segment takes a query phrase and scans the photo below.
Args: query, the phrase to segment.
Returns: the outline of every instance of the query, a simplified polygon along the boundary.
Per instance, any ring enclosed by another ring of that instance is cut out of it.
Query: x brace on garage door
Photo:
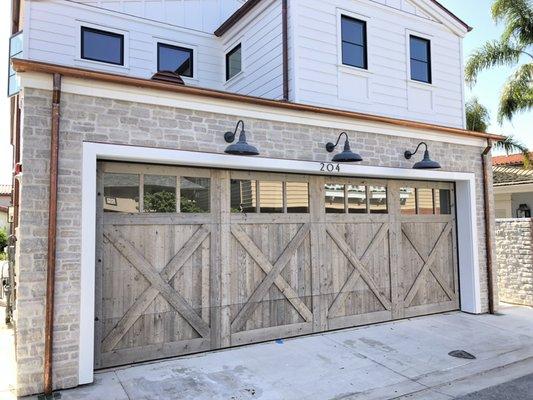
[[[85,184],[96,181],[95,173],[91,171],[91,165],[96,168],[96,161],[97,157],[136,161],[146,161],[197,166],[205,166],[209,167],[218,166],[229,168],[248,168],[258,170],[273,170],[296,173],[319,174],[320,163],[294,161],[286,160],[272,160],[256,158],[252,159],[211,154],[202,154],[201,160],[198,153],[156,149],[138,148],[127,146],[117,146],[86,143],[84,147],[84,208],[83,225],[88,227],[88,231],[96,232],[94,206],[91,211],[91,205],[86,194],[96,195],[96,184]],[[458,215],[458,227],[459,237],[467,238],[467,246],[462,245],[459,239],[459,253],[464,266],[460,271],[461,287],[461,305],[464,310],[475,312],[479,309],[479,286],[476,282],[477,278],[477,256],[471,245],[476,243],[474,218],[473,217],[475,208],[473,199],[474,189],[474,183],[473,174],[469,174],[438,172],[431,172],[422,174],[418,171],[402,170],[387,168],[343,166],[342,175],[377,176],[392,178],[400,178],[429,179],[441,181],[453,181],[457,183]],[[92,307],[88,303],[88,299],[94,299],[94,286],[88,273],[92,270],[94,283],[94,250],[95,242],[84,234],[83,243],[82,288],[82,316],[81,324],[88,329],[81,328],[82,338],[93,331],[93,320],[87,320],[88,316],[94,313],[94,302]],[[347,247],[343,245],[333,230],[323,230],[323,237],[335,244],[335,248],[338,253],[338,257],[343,257],[345,265],[350,267],[346,271],[345,282],[338,282],[339,288],[335,298],[350,290],[351,286],[349,277],[353,275],[352,280],[356,279],[354,273],[364,275],[366,269],[362,269],[361,265],[365,266],[364,250],[354,251],[355,256],[348,251]],[[430,276],[434,284],[442,287],[438,272],[432,271],[430,260],[436,256],[427,248],[422,251],[419,244],[410,235],[408,226],[402,234],[406,241],[406,246],[408,246],[420,268],[418,276]],[[245,232],[249,239],[255,239],[254,224],[265,224],[257,214],[258,220],[239,224],[234,229],[224,230],[231,240],[241,246],[243,252],[257,265],[262,256],[247,242],[246,237],[239,234],[239,228]],[[300,301],[304,303],[305,309],[297,299],[289,304],[295,310],[288,314],[291,318],[295,318],[290,325],[297,328],[293,333],[281,335],[275,334],[266,328],[264,339],[279,336],[289,336],[293,334],[305,333],[305,329],[317,330],[316,327],[306,327],[309,322],[309,314],[305,317],[306,313],[305,308],[316,314],[312,304],[306,304],[306,296],[301,296]],[[283,254],[282,250],[299,235],[302,241],[296,252],[302,252],[302,248],[306,248],[313,235],[313,221],[310,222],[309,233],[306,233],[306,222],[290,221],[294,225],[284,235],[285,241],[279,241],[279,255]],[[239,327],[240,323],[238,319],[234,326],[231,326],[233,318],[221,318],[226,321],[219,324],[226,323],[230,325],[222,328],[231,333],[226,336],[221,336],[220,343],[221,347],[229,344],[233,338],[236,342],[246,343],[252,341],[261,340],[255,333],[251,338],[246,330],[242,331],[242,327],[250,323],[247,322]],[[319,314],[327,316],[320,321],[323,327],[325,323],[329,329],[334,328],[336,322],[339,326],[350,326],[360,323],[367,323],[373,321],[363,322],[355,322],[347,318],[352,316],[334,314],[340,310],[337,305],[331,311],[331,306],[326,310],[321,309]],[[89,346],[83,346],[80,356],[80,383],[89,382],[92,378],[93,358],[93,349]],[[370,294],[374,299],[365,305],[375,307],[381,307],[383,310],[367,313],[362,315],[384,312],[390,312],[387,308],[387,300],[376,294],[387,291],[372,286],[371,279],[358,279],[359,282],[365,282],[370,300]],[[375,225],[374,230],[366,232],[368,241],[365,245],[370,252],[372,243],[376,241],[375,247],[384,233],[383,222],[378,221],[383,215],[368,215],[368,225]],[[273,271],[277,260],[272,254],[259,262],[262,275],[270,273],[264,271]],[[287,283],[291,282],[289,277],[275,273],[268,279],[274,279],[274,287],[283,293],[280,288],[287,287]],[[164,279],[160,279],[153,274],[151,284],[155,283],[164,289]],[[442,224],[442,232],[436,235],[449,237],[447,224]],[[408,285],[412,289],[418,285],[426,290],[428,286],[417,282],[414,276],[413,283]],[[444,295],[448,297],[457,286],[450,285],[448,289],[449,293],[443,287]],[[93,248],[92,267],[86,262],[91,260],[90,248]],[[264,256],[268,251],[256,244]],[[167,293],[168,300],[177,296]],[[121,247],[119,239],[118,246],[127,253],[128,249]],[[137,262],[138,267],[142,268],[143,262]],[[201,337],[202,333],[193,328],[195,332]],[[231,173],[228,171],[215,171],[219,173]],[[160,263],[158,268],[164,268],[164,263]],[[240,312],[235,311],[235,318]],[[202,324],[197,324],[201,331]],[[387,233],[390,237],[390,226]],[[113,251],[116,251],[117,247],[113,246]],[[280,280],[280,275],[286,283]],[[424,282],[421,277],[418,282]],[[211,346],[214,341],[211,336]],[[313,325],[316,326],[317,322],[313,321]],[[253,229],[247,233],[246,229]],[[342,303],[338,299],[336,304]],[[185,309],[181,303],[181,310]],[[207,243],[204,239],[203,246]],[[224,259],[229,260],[229,255]],[[257,312],[258,307],[252,312]],[[408,310],[404,315],[409,315]],[[83,343],[88,343],[88,338]],[[94,196],[91,204],[94,204]],[[330,216],[334,219],[338,216]],[[414,298],[412,294],[406,294]],[[308,256],[302,255],[304,259]],[[180,250],[176,246],[176,251]],[[332,304],[336,301],[332,299]],[[345,285],[346,289],[342,290]]]

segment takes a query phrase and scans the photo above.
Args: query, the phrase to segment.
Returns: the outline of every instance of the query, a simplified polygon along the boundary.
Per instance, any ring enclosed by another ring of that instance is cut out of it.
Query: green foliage
[[[467,102],[465,106],[466,110],[466,119],[467,129],[472,131],[481,132],[486,132],[489,126],[490,122],[490,114],[488,109],[483,105],[479,102],[478,98],[474,97]]]
[[[487,69],[500,66],[518,66],[516,70],[508,79],[501,93],[498,115],[498,120],[500,124],[505,120],[511,120],[516,113],[530,110],[533,106],[533,3],[529,0],[494,0],[492,8],[492,15],[495,22],[504,24],[504,30],[499,40],[488,42],[478,49],[470,56],[465,69],[465,78],[470,85],[475,84],[479,73]]]
[[[8,237],[7,230],[6,228],[2,228],[1,230],[0,228],[0,256],[7,245],[8,243]]]
[[[182,197],[181,196],[180,203],[180,211],[183,213],[200,213],[204,212],[196,203],[196,201]]]
[[[167,191],[158,191],[160,192],[148,193],[144,195],[144,210],[148,212],[166,213],[175,212],[176,210],[176,202],[175,193]]]

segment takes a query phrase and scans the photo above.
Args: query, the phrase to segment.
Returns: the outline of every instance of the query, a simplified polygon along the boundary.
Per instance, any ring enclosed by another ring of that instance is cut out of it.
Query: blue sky
[[[491,132],[514,136],[528,146],[533,149],[533,112],[517,116],[512,123],[505,123],[502,127],[497,124],[496,115],[500,90],[512,69],[504,68],[499,68],[484,73],[480,76],[477,85],[471,89],[467,89],[467,99],[472,96],[477,96],[490,110],[492,114],[492,121]],[[471,52],[487,40],[498,38],[502,28],[494,25],[491,18],[490,11],[492,0],[440,0],[441,3],[472,26],[475,29],[466,36],[464,43],[465,60]],[[9,145],[9,100],[5,97],[6,89],[6,72],[0,74],[0,184],[10,183],[11,167],[11,149]],[[0,34],[3,39],[0,42],[0,54],[7,56],[8,50],[7,44],[10,33],[9,21],[10,17],[10,1],[4,0],[0,2]]]

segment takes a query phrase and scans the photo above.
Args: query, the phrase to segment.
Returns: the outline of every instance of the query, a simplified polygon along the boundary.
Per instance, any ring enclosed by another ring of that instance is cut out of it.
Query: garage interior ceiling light
[[[332,160],[334,162],[359,162],[363,161],[362,157],[358,154],[351,151],[348,135],[346,132],[341,132],[335,144],[331,142],[326,144],[326,149],[329,153],[333,152],[339,143],[340,140],[343,135],[347,138],[344,144],[344,150],[340,153],[334,156]]]
[[[239,129],[239,125],[243,125],[240,133],[238,142],[230,145],[225,149],[225,153],[235,155],[246,155],[244,156],[253,155],[259,155],[257,148],[253,146],[248,144],[246,140],[245,129],[243,120],[239,120],[237,124],[234,132],[229,131],[224,134],[224,138],[227,143],[233,143],[238,129]]]
[[[409,160],[412,156],[416,154],[421,146],[425,146],[425,148],[423,160],[418,162],[414,164],[413,169],[440,169],[441,165],[437,162],[430,159],[430,157],[427,145],[425,142],[420,142],[414,152],[408,151],[404,153],[405,158]]]

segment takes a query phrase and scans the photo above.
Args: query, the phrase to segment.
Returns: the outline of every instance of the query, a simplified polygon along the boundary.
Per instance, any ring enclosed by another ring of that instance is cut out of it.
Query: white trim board
[[[208,153],[85,142],[83,146],[82,175],[82,238],[80,320],[79,384],[93,383],[95,288],[96,182],[97,159],[177,165],[185,165],[190,168],[197,167],[204,167],[321,175],[321,162],[316,162],[253,157],[234,156],[223,154]],[[480,285],[476,209],[476,198],[475,175],[470,173],[419,170],[342,164],[339,172],[327,173],[327,175],[447,181],[456,183],[459,267],[461,310],[470,313],[481,313]]]
[[[300,124],[316,127],[324,127],[344,130],[377,134],[428,141],[433,141],[485,148],[487,139],[471,137],[463,137],[456,135],[438,132],[428,129],[415,129],[383,123],[359,120],[355,118],[332,116],[309,112],[285,109],[261,105],[248,104],[237,101],[231,101],[181,93],[146,88],[142,88],[106,82],[68,77],[64,77],[62,81],[62,92],[104,98],[208,112],[234,116],[239,119],[246,118]],[[21,78],[21,88],[32,88],[48,90],[52,90],[52,75],[43,73],[26,72],[19,74]]]

